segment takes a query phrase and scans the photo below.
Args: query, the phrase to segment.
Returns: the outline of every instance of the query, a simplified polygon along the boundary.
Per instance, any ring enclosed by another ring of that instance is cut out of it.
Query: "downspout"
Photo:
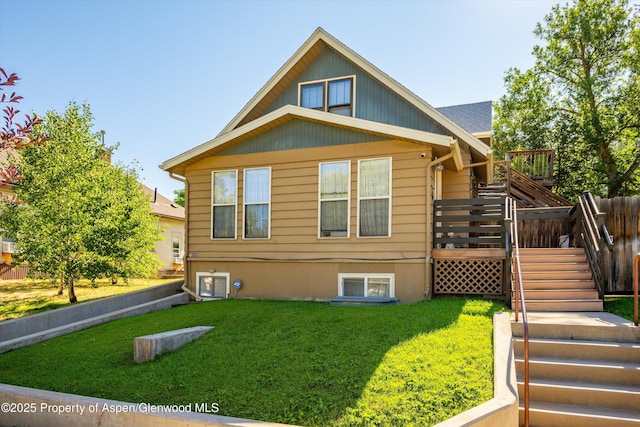
[[[188,238],[189,235],[188,230],[188,223],[189,225],[188,216],[188,197],[187,197],[189,189],[188,188],[189,184],[186,178],[169,171],[169,176],[173,179],[183,183],[185,186],[185,222],[184,239],[185,249],[189,249]],[[187,255],[183,261],[185,266],[184,271],[184,276],[185,278],[181,287],[182,290],[188,294],[197,301],[202,301],[201,297],[198,297],[196,293],[190,290],[187,286],[190,270],[190,266],[186,259],[188,256],[188,250],[183,252]]]
[[[426,166],[426,203],[425,234],[426,232],[425,239],[426,244],[425,251],[425,296],[428,300],[432,298],[431,272],[432,252],[432,232],[433,228],[431,224],[433,200],[431,200],[432,192],[431,193],[432,177],[432,168],[455,156],[457,152],[457,142],[455,139],[451,146],[451,152],[440,158],[436,158],[428,163]]]
[[[494,167],[493,154],[491,150],[487,154],[487,160],[483,161],[484,162],[471,163],[463,166],[463,169],[473,168],[483,166],[485,166],[486,170],[487,178],[487,184],[491,184],[493,181],[493,171]]]

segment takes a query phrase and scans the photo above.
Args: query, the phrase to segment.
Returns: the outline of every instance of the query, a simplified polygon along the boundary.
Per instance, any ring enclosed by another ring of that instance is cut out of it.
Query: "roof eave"
[[[385,137],[391,139],[403,140],[426,145],[445,147],[450,147],[453,140],[452,136],[438,134],[356,118],[290,105],[286,105],[238,128],[223,134],[173,158],[166,161],[160,165],[161,169],[183,175],[187,166],[194,163],[207,156],[216,149],[248,134],[270,129],[275,122],[282,120],[298,119],[320,123],[331,126],[339,127]]]
[[[218,135],[219,137],[226,133],[234,130],[242,120],[260,101],[294,66],[320,40],[345,57],[352,61],[359,67],[386,86],[390,88],[454,135],[454,137],[466,143],[480,155],[485,158],[489,148],[484,143],[438,111],[433,107],[364,58],[320,27],[318,27],[310,37],[256,94]]]

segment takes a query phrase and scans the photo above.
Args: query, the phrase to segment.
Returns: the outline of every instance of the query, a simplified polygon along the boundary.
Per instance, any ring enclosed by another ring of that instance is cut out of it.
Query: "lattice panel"
[[[446,294],[471,294],[494,295],[502,294],[503,260],[489,259],[436,259],[434,262],[434,289],[435,293]]]

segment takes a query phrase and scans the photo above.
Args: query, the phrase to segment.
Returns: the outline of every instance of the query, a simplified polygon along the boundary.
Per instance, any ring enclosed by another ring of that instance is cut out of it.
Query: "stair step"
[[[530,339],[542,338],[547,339],[595,341],[603,341],[613,343],[627,343],[640,344],[640,329],[631,326],[633,323],[616,324],[614,319],[608,320],[612,316],[608,313],[588,313],[584,312],[570,313],[540,313],[534,312],[529,314],[529,329]],[[512,332],[514,337],[523,337],[523,326],[520,315],[520,322],[512,322]],[[597,321],[592,321],[591,317],[597,317]],[[554,322],[555,318],[559,320]],[[597,322],[599,325],[593,324]]]
[[[536,255],[585,255],[585,249],[583,248],[568,247],[570,248],[520,248],[519,251],[521,256]]]
[[[529,397],[530,401],[583,406],[596,407],[625,410],[635,410],[639,409],[640,395],[640,387],[615,385],[617,386],[599,385],[574,382],[565,382],[530,380],[529,385]],[[518,393],[520,397],[524,396],[524,383],[521,377],[518,380]]]
[[[598,299],[598,292],[594,289],[579,288],[577,289],[524,289],[524,294],[526,301],[533,300],[554,300],[558,299],[563,300],[594,300]]]
[[[539,357],[544,356],[553,358],[589,360],[607,360],[613,362],[621,362],[634,363],[640,366],[640,343],[624,343],[578,340],[568,340],[537,338],[529,338],[529,353],[530,357]],[[513,337],[514,351],[516,355],[522,355],[524,350],[524,340],[520,337]]]
[[[521,254],[520,255],[521,265],[527,264],[546,263],[551,260],[556,263],[580,263],[585,264],[587,263],[586,254]]]
[[[558,312],[595,312],[603,310],[603,302],[599,299],[579,299],[575,300],[526,300],[526,309],[530,312],[543,311]]]
[[[528,272],[538,272],[575,271],[582,272],[590,270],[586,263],[576,262],[559,262],[555,258],[553,263],[548,260],[545,262],[536,262],[532,263],[527,260],[521,260],[521,269],[523,273]]]
[[[523,282],[538,280],[551,280],[555,281],[562,280],[592,280],[592,275],[591,271],[587,269],[588,270],[570,271],[522,271],[522,276]]]
[[[531,402],[530,407],[530,425],[535,426],[555,427],[592,426],[612,427],[633,426],[640,426],[640,411],[628,411],[607,409],[605,408],[564,405],[549,403]],[[520,425],[524,422],[524,412],[521,407],[520,414]]]
[[[636,363],[601,361],[591,361],[529,357],[529,371],[530,379],[540,379],[552,381],[563,381],[590,382],[598,384],[623,385],[634,386],[640,385],[640,370]],[[515,360],[517,372],[523,372],[523,359],[516,356]]]
[[[592,279],[570,280],[539,279],[535,280],[528,279],[523,275],[523,286],[525,290],[562,289],[583,289],[587,290],[595,289],[595,285]]]

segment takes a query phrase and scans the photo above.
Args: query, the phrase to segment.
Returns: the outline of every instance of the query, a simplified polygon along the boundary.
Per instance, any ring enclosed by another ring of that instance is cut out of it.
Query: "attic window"
[[[299,103],[302,107],[325,111],[347,116],[353,116],[353,88],[354,76],[350,77],[302,83],[300,84]]]

